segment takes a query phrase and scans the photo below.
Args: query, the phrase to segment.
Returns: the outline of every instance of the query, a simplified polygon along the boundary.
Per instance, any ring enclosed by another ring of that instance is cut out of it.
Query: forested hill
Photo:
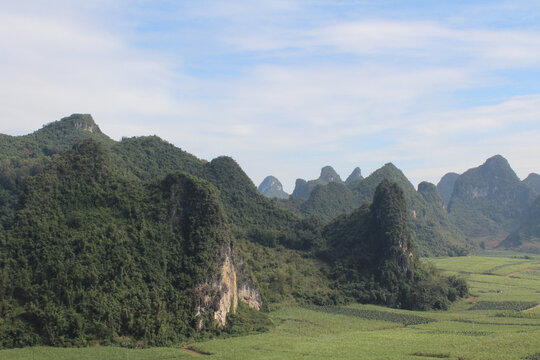
[[[340,216],[324,228],[324,234],[328,241],[328,257],[333,265],[333,275],[339,288],[346,294],[362,302],[372,302],[411,309],[447,308],[450,302],[467,294],[467,288],[464,282],[454,277],[442,278],[426,269],[418,259],[407,223],[407,208],[404,192],[398,184],[383,178],[376,188],[372,204],[366,204],[350,214]]]
[[[349,213],[372,199],[379,183],[386,179],[397,183],[404,191],[407,204],[407,217],[409,226],[413,235],[417,242],[417,250],[422,256],[445,255],[458,255],[467,253],[472,247],[466,240],[464,235],[450,220],[435,186],[424,182],[417,191],[402,172],[392,164],[388,163],[365,178],[359,177],[347,184],[337,181],[318,183],[311,191],[307,200],[290,199],[278,203],[285,208],[295,208],[297,212],[305,216],[314,216],[326,221],[330,221],[340,214]]]
[[[6,228],[10,226],[18,200],[22,195],[25,183],[28,177],[38,174],[51,160],[72,147],[78,141],[91,138],[103,144],[112,145],[114,141],[102,133],[90,115],[74,114],[69,117],[47,124],[43,128],[25,136],[12,136],[0,134],[0,227]]]
[[[92,141],[84,141],[52,162],[43,172],[29,180],[13,226],[4,236],[0,256],[2,279],[0,316],[3,320],[0,332],[0,343],[7,347],[34,344],[67,345],[82,345],[91,340],[118,342],[122,337],[150,345],[176,343],[195,333],[197,321],[198,287],[217,271],[220,260],[220,248],[229,244],[230,238],[216,189],[207,182],[185,174],[174,173],[157,182],[145,183],[123,175],[104,146]]]
[[[301,217],[278,206],[276,201],[263,196],[236,162],[227,156],[203,161],[155,136],[112,140],[101,132],[90,116],[76,114],[48,125],[32,134],[20,137],[0,136],[2,167],[0,249],[0,343],[3,348],[36,344],[85,346],[93,342],[138,346],[177,344],[187,337],[262,330],[269,326],[267,318],[253,309],[264,309],[267,303],[286,300],[320,304],[336,304],[356,300],[409,308],[443,308],[462,291],[464,285],[455,279],[443,278],[424,269],[417,259],[406,219],[410,216],[406,198],[399,184],[389,183],[373,187],[374,203],[354,211],[355,217],[339,217],[327,226],[317,217]],[[415,295],[428,279],[432,282],[426,298]],[[361,266],[356,263],[368,253],[378,258]],[[360,255],[356,260],[346,255],[349,244],[351,253]],[[346,186],[339,181],[328,181],[329,185]],[[403,254],[398,248],[407,247]]]

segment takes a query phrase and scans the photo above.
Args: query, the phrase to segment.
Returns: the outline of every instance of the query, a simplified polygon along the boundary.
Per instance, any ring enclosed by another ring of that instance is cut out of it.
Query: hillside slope
[[[0,134],[0,227],[8,228],[13,220],[15,209],[23,192],[26,181],[29,177],[36,175],[54,158],[65,151],[70,149],[77,142],[86,139],[92,139],[107,145],[111,145],[115,142],[107,136],[103,134],[91,116],[87,114],[74,114],[60,120],[47,124],[41,129],[25,136],[12,136]]]
[[[529,209],[526,217],[518,229],[512,232],[498,247],[536,253],[540,253],[540,196],[538,196]]]
[[[535,192],[526,184],[519,179],[506,160],[499,154],[486,160],[484,164],[476,168],[470,169],[458,177],[455,183],[453,192],[448,207],[448,211],[453,222],[469,237],[474,239],[491,238],[503,238],[518,227],[520,222],[525,218],[528,209],[536,197]]]
[[[354,181],[346,186],[342,184],[334,183],[315,187],[307,201],[298,204],[299,211],[305,215],[316,216],[327,221],[341,214],[349,212],[359,207],[364,203],[371,201],[379,184],[384,180],[389,180],[396,183],[403,189],[407,205],[408,223],[413,236],[416,240],[419,254],[423,256],[444,255],[460,255],[469,251],[470,247],[461,231],[450,222],[443,203],[434,186],[421,186],[418,192],[401,171],[392,164],[388,163],[365,178]]]
[[[38,344],[61,345],[86,345],[89,341],[112,342],[141,342],[152,346],[176,343],[202,328],[213,328],[213,318],[220,323],[234,307],[239,297],[236,284],[236,276],[245,283],[251,281],[239,271],[231,282],[219,272],[236,272],[231,247],[231,239],[216,189],[208,183],[189,175],[175,173],[156,183],[146,183],[123,176],[104,147],[94,141],[84,141],[57,158],[40,174],[29,180],[21,209],[17,212],[15,224],[5,235],[0,262],[0,269],[3,275],[2,292],[3,305],[0,311],[3,322],[0,339],[4,347]],[[224,311],[222,303],[229,304]]]
[[[324,228],[324,234],[328,239],[329,257],[333,263],[333,274],[339,287],[345,294],[362,302],[379,303],[395,307],[414,309],[447,308],[456,297],[464,296],[467,292],[465,284],[454,278],[441,278],[427,271],[420,262],[407,224],[408,220],[406,200],[404,192],[397,183],[384,179],[377,186],[372,203],[364,205],[350,214],[340,216]]]

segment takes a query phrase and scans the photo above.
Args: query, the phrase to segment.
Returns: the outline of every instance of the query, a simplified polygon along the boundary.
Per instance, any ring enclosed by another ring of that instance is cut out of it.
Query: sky
[[[496,154],[504,155],[521,179],[540,169],[540,8],[537,1],[422,1],[300,0],[158,1],[0,0],[0,134],[21,135],[35,131],[45,124],[75,113],[90,113],[103,132],[119,141],[123,136],[155,135],[207,161],[219,155],[233,156],[257,186],[267,175],[275,175],[291,193],[297,178],[315,179],[324,165],[332,165],[344,180],[357,165],[365,176],[391,161],[416,185],[424,180],[436,183],[448,171],[461,173]]]

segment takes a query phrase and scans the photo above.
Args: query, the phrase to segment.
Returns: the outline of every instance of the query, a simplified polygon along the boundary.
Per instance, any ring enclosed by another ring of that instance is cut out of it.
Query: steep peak
[[[363,179],[363,178],[361,174],[361,169],[358,167],[356,167],[353,171],[347,178],[345,181],[346,184],[348,184],[354,181],[359,179]]]
[[[385,178],[393,181],[402,180],[408,180],[405,176],[400,169],[399,169],[392,163],[386,163],[384,166],[378,169],[370,175],[370,177],[372,176],[377,177],[377,176]]]
[[[519,181],[519,179],[515,173],[506,159],[500,155],[495,155],[495,156],[488,158],[483,165],[479,166],[483,174],[496,180],[507,180],[515,182]]]
[[[485,164],[488,165],[492,166],[496,164],[500,164],[505,165],[503,164],[508,164],[508,162],[502,155],[498,154],[488,158],[485,162]]]
[[[95,122],[90,114],[73,114],[69,116],[61,119],[61,120],[50,123],[44,126],[44,129],[57,129],[66,130],[70,129],[86,131],[94,133],[98,133],[102,134],[101,130]]]
[[[534,190],[538,193],[540,194],[540,175],[535,173],[532,173],[528,175],[528,177],[523,180],[523,182],[530,186]]]
[[[390,163],[387,163],[382,167],[386,169],[399,170],[393,163],[389,162]]]
[[[341,178],[331,166],[326,166],[321,169],[321,173],[319,179],[328,182],[342,182]]]
[[[280,182],[276,177],[272,176],[267,176],[261,183],[258,188],[259,190],[260,191],[261,191],[270,187],[275,187],[281,190],[282,190],[282,185]]]
[[[437,191],[437,189],[435,185],[429,182],[425,181],[422,181],[418,186],[418,192],[423,193],[436,193]]]
[[[276,177],[272,176],[267,176],[261,183],[258,188],[258,191],[264,195],[271,198],[275,197],[284,199],[288,198],[288,194],[283,191],[283,187],[280,181]]]
[[[435,185],[429,182],[423,181],[418,186],[418,193],[429,203],[435,204],[440,207],[444,209],[445,204]]]

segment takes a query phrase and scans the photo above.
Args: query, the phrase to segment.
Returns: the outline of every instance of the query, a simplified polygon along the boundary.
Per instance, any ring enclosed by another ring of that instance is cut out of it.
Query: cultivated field
[[[433,263],[448,273],[458,273],[467,278],[471,287],[472,296],[455,304],[450,311],[415,312],[394,310],[376,306],[355,304],[345,307],[301,307],[283,304],[270,313],[276,327],[267,333],[226,339],[218,339],[188,345],[199,353],[178,348],[161,348],[134,350],[109,347],[73,349],[31,348],[0,351],[0,359],[188,359],[198,356],[210,359],[412,359],[416,360],[441,358],[454,359],[540,359],[540,289],[540,258],[521,254],[488,252],[483,256],[433,259]]]

